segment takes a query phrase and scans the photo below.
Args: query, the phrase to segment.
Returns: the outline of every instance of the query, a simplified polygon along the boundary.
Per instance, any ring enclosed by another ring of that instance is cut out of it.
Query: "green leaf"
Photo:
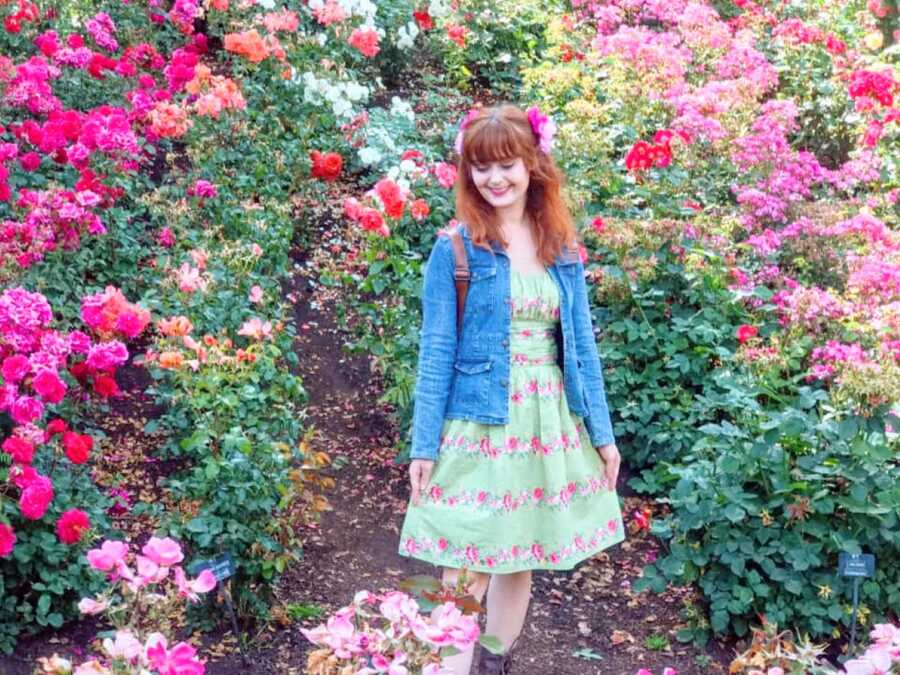
[[[482,646],[492,653],[497,654],[503,653],[504,649],[502,641],[495,636],[482,634],[479,638],[478,641]]]

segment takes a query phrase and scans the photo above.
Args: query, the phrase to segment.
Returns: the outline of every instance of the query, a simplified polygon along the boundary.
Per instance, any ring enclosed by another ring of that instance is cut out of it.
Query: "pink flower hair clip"
[[[554,138],[557,128],[555,122],[548,116],[542,113],[537,106],[533,106],[527,109],[528,118],[534,134],[539,140],[539,150],[545,154],[549,155],[552,150],[554,142]]]
[[[464,131],[469,124],[479,113],[481,109],[475,108],[471,108],[460,123],[459,130],[455,140],[454,148],[458,155],[462,155],[463,145],[463,137]]]

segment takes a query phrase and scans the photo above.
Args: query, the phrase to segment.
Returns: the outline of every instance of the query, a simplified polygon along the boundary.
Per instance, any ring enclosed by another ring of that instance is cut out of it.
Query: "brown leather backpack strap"
[[[470,272],[466,253],[464,243],[458,228],[450,234],[453,245],[455,262],[454,277],[457,294],[457,333],[461,328],[464,309],[470,276]]]

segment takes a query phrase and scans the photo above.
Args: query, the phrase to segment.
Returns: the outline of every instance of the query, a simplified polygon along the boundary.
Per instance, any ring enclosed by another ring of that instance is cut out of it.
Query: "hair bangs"
[[[524,141],[529,139],[522,139],[516,128],[505,120],[494,119],[487,117],[472,123],[472,128],[464,146],[464,158],[469,163],[484,163],[512,159],[525,156],[529,149]]]

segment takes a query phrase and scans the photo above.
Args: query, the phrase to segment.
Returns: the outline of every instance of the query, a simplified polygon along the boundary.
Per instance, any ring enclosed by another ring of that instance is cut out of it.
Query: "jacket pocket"
[[[449,412],[481,412],[487,406],[493,360],[457,360],[454,364],[454,376],[448,408]]]
[[[494,304],[494,299],[496,292],[497,269],[495,265],[490,266],[482,265],[473,265],[469,268],[471,274],[467,299],[467,306],[470,304],[479,311],[490,312]]]

